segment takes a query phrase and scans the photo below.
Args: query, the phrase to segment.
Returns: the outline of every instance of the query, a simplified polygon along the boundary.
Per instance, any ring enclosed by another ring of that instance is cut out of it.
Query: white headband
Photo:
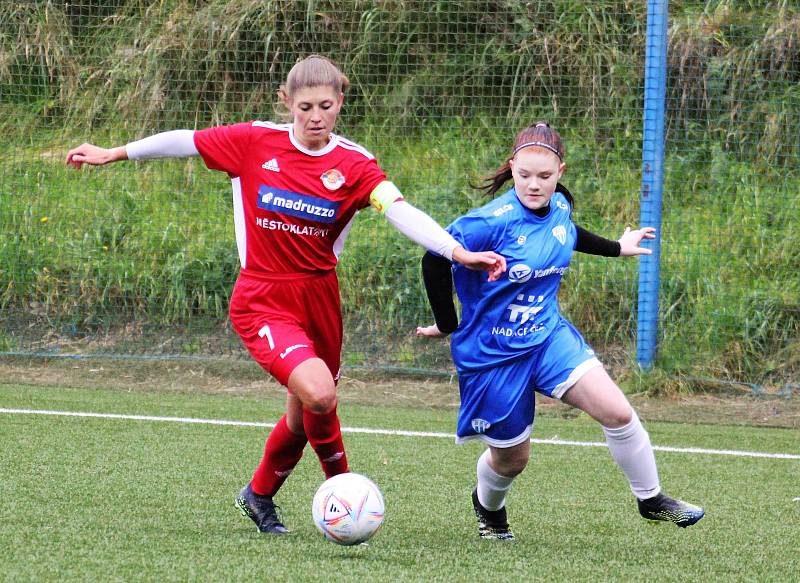
[[[537,141],[530,141],[522,144],[518,146],[513,150],[512,157],[516,155],[517,152],[524,148],[534,146],[541,147],[551,151],[552,152],[557,155],[560,160],[562,160],[562,156],[557,149],[549,144],[543,142]]]

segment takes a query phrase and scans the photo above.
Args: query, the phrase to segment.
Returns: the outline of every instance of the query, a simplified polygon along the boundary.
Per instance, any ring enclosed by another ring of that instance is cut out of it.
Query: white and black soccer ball
[[[315,525],[326,539],[337,544],[349,546],[367,541],[378,531],[383,522],[385,509],[383,496],[376,484],[363,475],[350,472],[337,475],[327,480],[318,488],[312,503],[312,514]]]

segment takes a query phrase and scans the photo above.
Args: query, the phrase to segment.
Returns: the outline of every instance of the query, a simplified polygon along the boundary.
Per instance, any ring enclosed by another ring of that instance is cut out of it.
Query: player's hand
[[[460,246],[453,251],[453,260],[472,270],[479,271],[485,271],[489,273],[488,281],[497,281],[506,270],[506,261],[504,257],[492,251],[474,252],[470,252]]]
[[[647,255],[652,254],[652,250],[638,246],[643,239],[654,239],[655,235],[656,229],[652,227],[646,227],[635,230],[626,227],[625,231],[618,241],[620,244],[620,256],[624,256]]]
[[[110,149],[103,148],[87,143],[82,144],[82,145],[72,149],[68,153],[66,159],[66,164],[80,170],[83,164],[96,165],[103,165],[120,160],[127,160],[127,153],[124,146]]]
[[[429,326],[419,327],[416,328],[416,335],[421,336],[435,338],[439,338],[447,336],[445,333],[441,332],[436,324],[434,324]]]

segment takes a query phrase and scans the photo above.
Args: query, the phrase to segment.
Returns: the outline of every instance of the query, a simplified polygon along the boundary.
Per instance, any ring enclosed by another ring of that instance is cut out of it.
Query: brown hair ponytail
[[[550,127],[548,123],[543,121],[539,121],[520,131],[517,135],[509,159],[490,176],[485,179],[482,184],[474,188],[484,191],[489,196],[494,197],[512,177],[512,172],[509,162],[520,149],[531,147],[543,149],[553,153],[562,161],[564,157],[563,141],[557,131]],[[571,195],[564,189],[560,191],[569,199],[570,205],[574,204]]]

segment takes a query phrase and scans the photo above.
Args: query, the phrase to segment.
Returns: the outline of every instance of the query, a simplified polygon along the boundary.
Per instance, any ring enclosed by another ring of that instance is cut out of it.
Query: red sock
[[[256,494],[274,496],[302,457],[303,450],[308,440],[305,435],[298,435],[289,430],[285,414],[270,433],[266,441],[264,455],[261,462],[255,471],[251,483],[251,488]]]
[[[303,423],[308,440],[318,457],[324,473],[327,478],[349,471],[338,417],[335,406],[330,412],[322,414],[316,414],[306,409],[303,410]]]

